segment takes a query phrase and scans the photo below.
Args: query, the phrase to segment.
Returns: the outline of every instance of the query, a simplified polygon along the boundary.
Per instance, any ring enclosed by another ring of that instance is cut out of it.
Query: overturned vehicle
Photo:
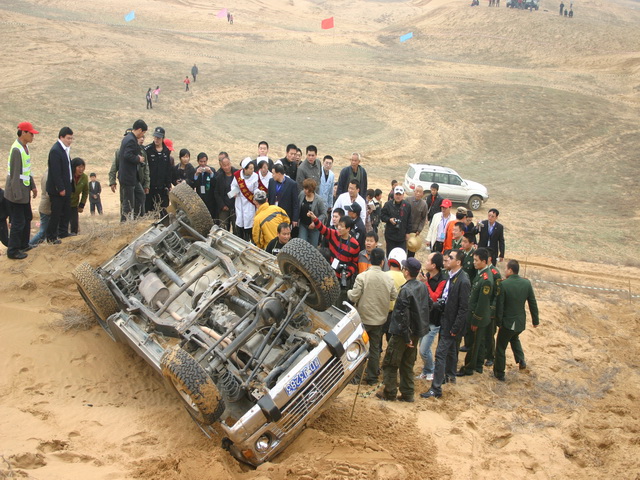
[[[338,394],[354,376],[368,355],[368,338],[356,311],[349,306],[346,313],[333,306],[339,294],[338,280],[333,270],[319,252],[303,240],[292,239],[276,258],[213,224],[207,208],[195,192],[183,183],[170,192],[170,213],[97,269],[84,262],[75,269],[74,276],[80,293],[112,339],[129,345],[161,375],[182,400],[187,411],[208,437],[221,433],[223,447],[239,460],[254,465],[270,460],[285,448],[332,397]]]

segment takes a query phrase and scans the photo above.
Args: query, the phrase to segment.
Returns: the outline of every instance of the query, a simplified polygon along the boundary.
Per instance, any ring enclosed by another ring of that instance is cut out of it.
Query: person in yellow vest
[[[271,240],[278,236],[278,227],[282,222],[291,223],[286,211],[281,207],[274,205],[269,205],[266,192],[258,188],[253,192],[253,200],[257,209],[254,217],[254,221],[252,229],[252,238],[255,245],[262,249],[266,249]]]
[[[11,227],[9,237],[7,255],[8,259],[23,259],[27,257],[26,251],[30,249],[29,242],[32,213],[30,201],[30,195],[35,199],[38,193],[36,185],[31,174],[31,159],[28,146],[34,139],[34,135],[39,133],[30,122],[21,122],[17,128],[17,138],[11,148],[8,158],[7,176],[5,190],[5,199],[11,220]]]

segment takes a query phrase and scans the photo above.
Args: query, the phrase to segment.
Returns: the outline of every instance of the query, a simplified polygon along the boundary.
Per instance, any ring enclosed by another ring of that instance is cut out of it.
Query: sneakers
[[[420,380],[432,381],[434,377],[433,373],[429,373],[427,374],[421,373],[421,374],[415,377],[415,379]]]
[[[420,397],[423,398],[427,399],[432,397],[435,398],[441,398],[443,394],[439,394],[434,391],[434,390],[431,389],[426,392],[420,394]]]

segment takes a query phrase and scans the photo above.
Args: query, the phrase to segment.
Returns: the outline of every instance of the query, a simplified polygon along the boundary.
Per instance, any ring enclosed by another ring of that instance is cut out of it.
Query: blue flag
[[[125,21],[129,22],[135,19],[135,12],[133,11],[131,11],[124,17]]]
[[[400,42],[402,43],[412,38],[413,36],[413,32],[411,32],[401,36],[400,38]]]

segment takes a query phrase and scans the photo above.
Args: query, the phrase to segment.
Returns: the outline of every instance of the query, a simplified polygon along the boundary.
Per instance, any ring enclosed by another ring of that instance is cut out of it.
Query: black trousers
[[[435,355],[435,359],[434,378],[432,384],[431,389],[438,394],[442,394],[442,385],[447,377],[451,379],[455,379],[458,356],[458,338],[448,335],[444,336],[440,333]]]
[[[51,207],[51,213],[48,228],[47,226],[46,237],[47,241],[55,241],[60,235],[60,231],[68,234],[68,229],[70,214],[70,195],[65,195],[64,197],[57,195],[50,195]]]
[[[401,241],[393,240],[392,240],[385,236],[386,248],[386,253],[388,258],[390,251],[394,248],[401,248],[406,251],[406,239]]]
[[[8,208],[11,225],[9,236],[7,255],[11,257],[17,255],[23,249],[27,249],[30,235],[30,225],[32,218],[31,203],[22,204],[14,203],[9,201],[5,198],[6,203]]]

